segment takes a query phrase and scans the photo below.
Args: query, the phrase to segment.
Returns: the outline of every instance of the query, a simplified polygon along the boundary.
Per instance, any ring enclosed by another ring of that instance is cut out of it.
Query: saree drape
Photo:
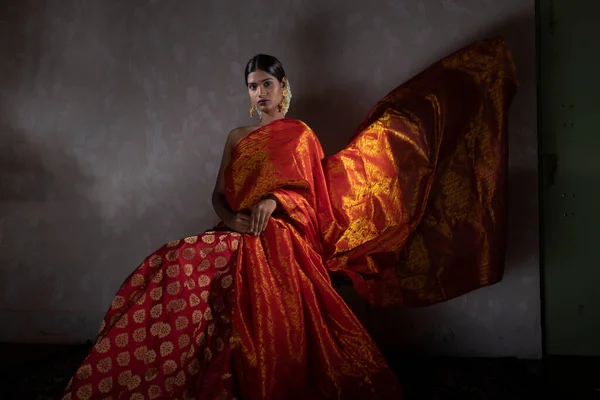
[[[504,260],[507,162],[506,112],[517,88],[514,63],[503,39],[494,39],[477,43],[451,55],[390,93],[373,108],[346,149],[326,159],[317,138],[307,125],[297,119],[279,119],[251,133],[236,144],[226,174],[226,198],[233,211],[248,212],[264,195],[275,195],[279,204],[264,233],[258,237],[214,230],[169,243],[148,257],[121,287],[106,316],[94,347],[65,390],[64,399],[154,399],[159,398],[212,399],[401,399],[400,387],[374,342],[331,285],[331,274],[349,275],[358,293],[374,304],[424,305],[442,301],[501,280]]]

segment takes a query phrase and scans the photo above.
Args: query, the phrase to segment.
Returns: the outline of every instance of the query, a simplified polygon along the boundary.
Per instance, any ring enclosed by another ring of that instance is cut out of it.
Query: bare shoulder
[[[228,141],[232,147],[236,145],[239,141],[257,128],[256,126],[244,126],[233,129],[230,133],[229,132]]]

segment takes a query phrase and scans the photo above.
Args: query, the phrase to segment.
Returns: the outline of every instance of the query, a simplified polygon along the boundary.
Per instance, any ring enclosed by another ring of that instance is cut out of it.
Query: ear
[[[283,90],[287,85],[287,78],[285,77],[284,76],[281,82],[281,86]]]

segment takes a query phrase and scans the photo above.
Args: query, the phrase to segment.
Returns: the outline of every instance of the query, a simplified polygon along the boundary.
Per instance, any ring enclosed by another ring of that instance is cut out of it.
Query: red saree
[[[359,293],[374,304],[423,305],[441,301],[501,280],[505,240],[506,144],[506,112],[516,88],[515,69],[503,39],[479,42],[444,59],[394,91],[376,105],[345,150],[325,160],[316,135],[300,120],[280,119],[253,132],[236,144],[226,175],[226,197],[233,211],[247,211],[266,194],[276,195],[279,206],[260,237],[213,231],[169,243],[145,259],[120,288],[103,322],[95,345],[65,390],[64,399],[156,399],[160,398],[211,399],[401,399],[399,384],[371,338],[332,287],[329,273],[347,273]]]

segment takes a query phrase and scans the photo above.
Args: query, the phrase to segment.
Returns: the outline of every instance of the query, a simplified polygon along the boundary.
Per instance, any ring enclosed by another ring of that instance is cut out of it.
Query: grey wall
[[[341,148],[372,104],[398,84],[446,54],[477,39],[500,33],[506,36],[514,52],[522,84],[511,113],[511,152],[510,247],[505,281],[439,306],[409,310],[387,310],[376,314],[380,322],[399,337],[392,347],[421,353],[536,357],[540,355],[540,318],[538,262],[534,0],[517,0],[331,1],[279,0],[173,1],[39,1],[4,0],[0,25],[0,269],[0,341],[45,342],[79,342],[93,337],[116,289],[146,254],[168,240],[208,229],[216,220],[209,199],[227,132],[236,126],[249,123],[249,104],[243,82],[243,64],[257,52],[273,53],[284,62],[294,93],[290,116],[303,119],[316,130],[329,154]]]

